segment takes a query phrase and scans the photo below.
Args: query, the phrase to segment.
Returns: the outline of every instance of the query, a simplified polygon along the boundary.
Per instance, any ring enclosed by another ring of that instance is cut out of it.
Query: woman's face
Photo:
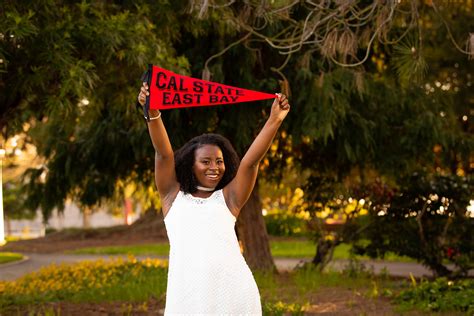
[[[193,166],[193,171],[199,185],[204,187],[211,188],[215,188],[223,177],[225,171],[225,167],[223,155],[221,150],[218,146],[214,145],[207,144],[200,147],[196,149],[195,154],[195,162]]]

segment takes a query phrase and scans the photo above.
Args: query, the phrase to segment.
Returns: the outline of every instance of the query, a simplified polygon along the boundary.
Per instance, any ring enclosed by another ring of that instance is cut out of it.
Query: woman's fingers
[[[142,105],[144,105],[145,101],[145,99],[142,94],[141,92],[138,97],[138,102]]]
[[[287,103],[283,105],[280,105],[280,109],[285,110],[289,110],[290,109],[290,105]]]
[[[148,86],[146,82],[143,82],[143,84],[141,88],[139,93],[138,98],[139,103],[143,105],[144,104],[146,100],[146,96],[150,95],[149,94],[148,90]]]
[[[287,97],[283,94],[278,94],[279,100],[279,104],[281,109],[286,110],[290,108],[289,103]]]
[[[148,88],[148,86],[146,82],[144,82],[140,90],[141,90],[140,94],[147,95],[149,95]]]

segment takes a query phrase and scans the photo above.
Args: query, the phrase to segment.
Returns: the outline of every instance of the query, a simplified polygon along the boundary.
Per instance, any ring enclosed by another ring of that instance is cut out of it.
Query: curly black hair
[[[193,168],[195,161],[195,151],[204,145],[215,145],[219,147],[222,152],[225,166],[225,173],[215,189],[216,190],[222,189],[225,186],[232,181],[236,174],[240,163],[240,160],[238,155],[228,139],[221,135],[217,134],[208,133],[193,138],[175,152],[175,170],[178,182],[179,182],[181,191],[185,193],[195,193],[197,190],[196,186],[198,185],[194,175]]]

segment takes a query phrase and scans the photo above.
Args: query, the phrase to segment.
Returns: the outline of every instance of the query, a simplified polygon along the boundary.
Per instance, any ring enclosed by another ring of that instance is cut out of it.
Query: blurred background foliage
[[[446,177],[457,183],[472,183],[473,157],[473,75],[474,24],[472,2],[416,1],[365,2],[257,1],[114,1],[74,2],[54,0],[30,1],[5,1],[0,16],[0,96],[2,148],[16,135],[24,135],[25,143],[33,145],[40,160],[31,164],[24,174],[21,189],[25,198],[21,209],[41,210],[47,220],[54,208],[63,208],[66,200],[71,199],[88,209],[133,195],[146,209],[159,207],[153,188],[153,152],[141,114],[134,107],[142,72],[149,62],[179,73],[261,91],[283,91],[289,94],[292,110],[261,167],[260,188],[269,232],[287,235],[310,234],[316,242],[314,263],[322,268],[329,262],[334,247],[340,243],[381,237],[372,228],[395,227],[405,221],[393,222],[373,211],[385,206],[389,214],[403,212],[397,205],[401,194],[415,199],[415,192],[445,197],[447,189],[443,185],[427,190],[421,177],[417,185],[407,186],[406,182],[416,174],[438,181]],[[178,147],[191,137],[206,132],[218,132],[228,137],[240,154],[244,153],[269,114],[269,107],[258,102],[235,106],[163,112],[174,148]],[[415,221],[420,215],[424,226],[440,219],[445,230],[435,230],[423,238],[436,241],[437,248],[422,248],[431,254],[424,257],[406,252],[436,270],[430,261],[442,262],[446,245],[455,245],[455,251],[467,252],[472,260],[472,239],[454,226],[471,227],[474,215],[467,209],[473,192],[466,189],[449,197],[457,211],[440,214],[413,208],[406,222]],[[6,151],[5,165],[14,165],[16,147]],[[365,248],[370,254],[383,255],[376,247],[390,247],[384,242]],[[414,235],[420,226],[406,224]],[[410,246],[421,249],[414,238]],[[417,207],[415,200],[404,201]]]

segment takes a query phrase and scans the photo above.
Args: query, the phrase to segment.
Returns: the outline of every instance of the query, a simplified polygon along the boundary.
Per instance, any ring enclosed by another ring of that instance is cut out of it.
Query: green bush
[[[412,288],[403,291],[396,297],[395,301],[402,306],[412,308],[416,307],[429,312],[434,311],[447,312],[452,311],[465,312],[469,315],[474,315],[474,280],[470,279],[459,280],[451,281],[445,278],[439,278],[434,281],[423,281],[417,285],[415,282]]]
[[[358,237],[371,241],[366,245],[357,246],[355,250],[358,255],[368,255],[372,257],[382,257],[389,252],[415,259],[429,268],[436,276],[451,277],[466,276],[469,270],[473,268],[474,256],[474,240],[471,235],[474,228],[474,219],[467,210],[471,200],[474,189],[474,177],[462,177],[454,175],[434,175],[419,173],[415,173],[400,180],[400,186],[389,200],[385,194],[371,200],[372,204],[370,211],[370,224],[365,232]]]
[[[307,236],[308,234],[307,222],[303,219],[292,214],[285,214],[278,213],[265,216],[265,220],[267,231],[270,235],[288,237],[293,236]]]

